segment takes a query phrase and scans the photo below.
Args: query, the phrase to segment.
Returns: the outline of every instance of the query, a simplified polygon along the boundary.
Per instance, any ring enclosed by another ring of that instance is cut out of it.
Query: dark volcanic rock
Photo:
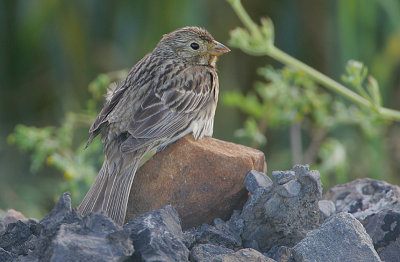
[[[16,256],[20,255],[17,261],[55,261],[59,262],[68,261],[120,261],[129,257],[133,252],[133,247],[128,233],[125,232],[110,219],[102,214],[91,214],[83,219],[72,209],[69,194],[65,192],[53,210],[39,224],[35,224],[34,221],[29,224],[19,221],[8,226],[7,231],[14,232],[18,227],[18,231],[22,237],[14,239],[20,239],[20,244],[14,244],[12,248],[19,247],[23,247],[23,253],[12,249],[11,252]],[[3,234],[0,241],[4,240]]]
[[[234,251],[230,249],[214,245],[208,244],[199,244],[201,245],[197,245],[191,250],[190,255],[190,261],[193,262],[209,262],[218,261],[216,260],[215,260],[217,255],[220,255],[234,253]]]
[[[125,258],[128,258],[133,252],[133,247],[129,237],[129,233],[124,231],[110,219],[101,214],[91,214],[84,218],[81,224],[62,224],[59,229],[56,236],[51,243],[48,249],[51,250],[51,261],[97,261],[101,262],[116,261],[120,261]]]
[[[11,262],[13,259],[13,255],[9,252],[5,250],[2,248],[0,248],[0,261],[5,262]]]
[[[244,224],[242,236],[244,242],[244,246],[253,248],[263,252],[267,252],[272,247],[276,245],[287,246],[292,246],[299,242],[305,236],[308,231],[318,227],[320,218],[318,203],[322,193],[322,186],[318,171],[309,171],[308,166],[295,165],[292,171],[274,171],[272,174],[274,186],[260,187],[254,191],[245,205],[241,214]]]
[[[232,233],[237,234],[235,235],[241,236],[243,232],[244,225],[244,221],[242,217],[241,218],[241,213],[239,210],[235,210],[232,215],[230,219],[226,222],[226,225]],[[214,224],[217,221],[221,221],[219,220],[214,220]]]
[[[40,221],[40,224],[49,231],[55,229],[59,228],[61,224],[71,224],[80,221],[80,217],[75,210],[72,209],[71,204],[70,193],[64,193],[60,198],[56,205],[51,211],[44,219]]]
[[[321,221],[323,221],[329,217],[335,214],[336,214],[336,208],[334,203],[332,202],[334,201],[326,200],[320,200],[318,204],[320,212],[321,217]]]
[[[191,249],[194,245],[196,241],[196,236],[197,232],[199,229],[199,227],[194,227],[189,229],[188,229],[183,232],[183,241],[185,245],[188,249]]]
[[[268,187],[273,185],[273,183],[269,177],[265,174],[256,170],[251,170],[247,175],[244,181],[246,188],[250,193],[254,193],[256,189],[260,188],[261,187]]]
[[[178,214],[172,206],[169,205],[157,210],[152,211],[134,219],[124,226],[125,231],[130,232],[131,239],[135,248],[135,252],[133,258],[139,261],[188,261],[189,251],[184,243],[184,238],[180,224]]]
[[[220,262],[276,262],[276,261],[272,259],[265,256],[259,252],[253,249],[249,248],[245,249],[242,249],[237,251],[237,252],[229,254],[225,254],[216,256],[214,260],[211,261]]]
[[[386,262],[395,262],[400,260],[400,212],[386,209],[379,212],[379,213],[368,216],[363,222],[365,229],[372,239],[374,246],[380,257],[380,258]]]
[[[274,180],[276,184],[281,185],[288,183],[290,181],[294,180],[296,177],[296,175],[294,171],[290,170],[288,171],[273,171],[272,174],[273,180]]]
[[[321,227],[321,228],[311,232],[300,242],[292,248],[294,258],[296,262],[305,261],[303,262],[314,261],[323,261],[370,262],[377,262],[381,261],[373,246],[371,239],[360,222],[349,213],[340,213],[328,219]]]
[[[240,212],[236,210],[233,214],[230,220],[226,222],[219,218],[215,219],[213,225],[204,224],[200,227],[193,228],[189,229],[184,232],[184,239],[185,245],[189,248],[197,244],[207,244],[216,245],[227,248],[236,250],[242,247],[242,242],[241,235],[243,228],[243,219],[240,218]]]
[[[194,247],[191,252],[190,258],[192,262],[277,262],[272,259],[265,256],[259,252],[253,249],[249,248],[245,249],[241,249],[235,252],[233,250],[213,245],[207,244],[202,244]]]
[[[216,219],[213,226],[206,224],[202,225],[197,232],[195,237],[196,243],[203,244],[212,244],[221,246],[232,249],[237,249],[242,247],[242,240],[239,233],[237,231],[231,230],[230,226],[226,223],[220,219]]]
[[[34,249],[33,240],[36,240],[40,232],[40,226],[34,221],[29,221],[25,223],[21,221],[17,221],[16,223],[10,223],[7,227],[6,231],[0,236],[0,247],[7,251],[11,253],[16,257],[20,255],[27,255],[30,251]]]
[[[336,212],[348,212],[353,214],[357,219],[362,220],[368,216],[377,213],[383,209],[390,209],[400,211],[400,187],[389,184],[383,181],[379,181],[368,178],[358,179],[346,184],[338,185],[332,188],[324,195],[324,199],[330,200],[334,202],[336,207]]]
[[[277,261],[278,262],[292,262],[292,249],[284,246],[275,246],[271,248],[266,255],[266,256],[271,258]]]

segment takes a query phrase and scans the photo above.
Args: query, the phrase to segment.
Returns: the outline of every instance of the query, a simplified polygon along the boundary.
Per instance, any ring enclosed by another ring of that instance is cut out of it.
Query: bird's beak
[[[222,44],[214,40],[211,45],[211,47],[208,51],[208,53],[214,56],[218,56],[222,55],[231,51],[229,48]]]

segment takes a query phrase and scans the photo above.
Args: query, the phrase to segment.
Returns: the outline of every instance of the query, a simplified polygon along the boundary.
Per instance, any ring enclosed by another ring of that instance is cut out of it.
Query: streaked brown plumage
[[[230,52],[228,48],[217,42],[213,38],[206,30],[196,27],[185,27],[174,31],[164,36],[153,51],[138,62],[130,71],[126,79],[119,85],[108,99],[90,129],[91,135],[86,146],[99,134],[101,135],[105,153],[105,161],[95,181],[78,208],[79,212],[83,215],[92,212],[103,211],[117,223],[122,225],[124,221],[129,194],[134,176],[140,160],[148,153],[157,149],[161,149],[169,144],[190,133],[197,139],[207,136],[211,136],[213,132],[213,121],[218,98],[218,78],[215,66],[217,56]]]

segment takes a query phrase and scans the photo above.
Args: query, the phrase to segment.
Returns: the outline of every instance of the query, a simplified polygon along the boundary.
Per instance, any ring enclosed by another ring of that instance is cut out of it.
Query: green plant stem
[[[258,25],[253,22],[253,21],[246,11],[243,7],[240,0],[226,0],[229,2],[241,21],[252,33],[259,34],[259,32]]]
[[[370,107],[371,103],[370,102],[344,86],[323,74],[311,67],[296,59],[277,48],[274,46],[269,50],[268,55],[282,63],[293,67],[304,72],[310,76],[315,80],[321,84],[355,102],[363,106]]]
[[[400,111],[378,106],[373,104],[348,88],[311,67],[284,52],[273,45],[269,45],[264,51],[257,51],[246,49],[245,52],[254,55],[267,55],[284,64],[295,68],[311,76],[315,81],[329,89],[330,89],[338,93],[361,106],[369,108],[376,111],[383,118],[387,120],[400,121]],[[226,0],[229,2],[241,21],[248,29],[251,33],[260,36],[258,25],[252,20],[243,7],[240,0]]]
[[[400,112],[392,109],[376,106],[369,101],[352,91],[348,88],[318,71],[282,51],[274,46],[269,48],[267,55],[273,58],[282,63],[293,67],[304,72],[313,78],[317,82],[330,89],[340,94],[350,100],[360,105],[377,111],[384,119],[391,120],[400,121]]]

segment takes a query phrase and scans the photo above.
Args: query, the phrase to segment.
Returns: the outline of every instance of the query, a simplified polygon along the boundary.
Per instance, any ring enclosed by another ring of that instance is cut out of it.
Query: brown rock
[[[267,171],[264,154],[257,150],[247,147],[211,138],[204,138],[197,141],[189,134],[155,155],[138,170],[131,189],[126,219],[128,221],[148,211],[170,204],[176,208],[182,220],[182,227],[187,228],[205,223],[211,223],[213,219],[219,217],[223,219],[228,219],[234,209],[241,209],[248,196],[243,182],[248,172],[253,169],[263,172]]]

